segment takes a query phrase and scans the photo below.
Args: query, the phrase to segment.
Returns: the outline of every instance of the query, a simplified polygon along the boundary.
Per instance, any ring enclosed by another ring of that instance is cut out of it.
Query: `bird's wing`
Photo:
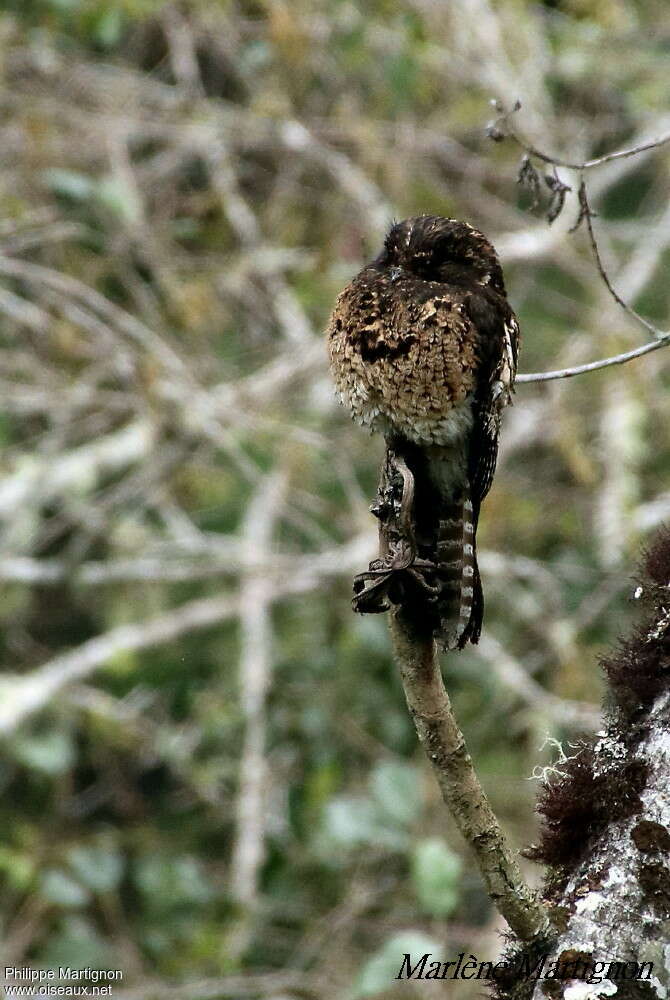
[[[475,400],[475,422],[472,435],[469,462],[470,483],[475,512],[490,489],[496,466],[502,410],[511,400],[517,367],[519,328],[515,315],[506,303],[503,308],[487,311],[485,330],[480,319],[478,325],[480,332],[493,348],[481,368]]]

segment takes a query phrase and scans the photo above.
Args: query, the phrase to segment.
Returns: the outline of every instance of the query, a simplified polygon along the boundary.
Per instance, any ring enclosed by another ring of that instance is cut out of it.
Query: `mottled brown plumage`
[[[502,273],[496,252],[482,233],[457,220],[424,215],[392,226],[381,254],[355,277],[339,296],[327,330],[332,373],[342,400],[358,422],[384,434],[390,447],[403,456],[415,479],[414,515],[418,557],[435,568],[430,582],[437,587],[439,598],[426,606],[435,634],[449,649],[479,640],[483,603],[474,546],[479,507],[491,484],[496,461],[501,411],[511,394],[516,368],[519,326],[506,298]]]

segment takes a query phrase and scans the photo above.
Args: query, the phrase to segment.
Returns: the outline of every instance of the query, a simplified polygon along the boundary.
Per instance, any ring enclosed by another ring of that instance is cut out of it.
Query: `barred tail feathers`
[[[464,493],[456,498],[443,502],[439,515],[435,556],[438,567],[438,577],[441,587],[439,602],[439,623],[435,629],[436,638],[448,649],[463,648],[468,641],[477,642],[480,634],[483,609],[483,597],[476,556],[476,513],[471,499]]]
[[[414,521],[418,557],[436,565],[434,582],[439,586],[438,600],[425,609],[435,637],[446,649],[462,648],[469,642],[476,643],[480,636],[483,612],[483,597],[476,555],[476,531],[480,504],[472,495],[468,476],[467,446],[465,441],[446,446],[420,446],[402,439],[393,439],[388,445],[404,457],[414,477]]]
[[[459,648],[463,648],[468,642],[477,643],[481,633],[484,605],[481,581],[477,560],[476,543],[476,532],[479,511],[471,499],[466,497],[463,504],[463,535],[464,539],[463,552],[463,573],[461,597],[460,620],[463,630],[459,637]]]

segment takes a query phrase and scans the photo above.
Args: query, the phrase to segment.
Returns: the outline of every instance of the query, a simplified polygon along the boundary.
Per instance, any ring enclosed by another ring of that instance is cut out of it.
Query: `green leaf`
[[[71,768],[75,759],[75,753],[71,738],[68,733],[56,729],[33,735],[19,735],[12,741],[12,747],[15,758],[21,763],[35,770],[51,776],[61,775]]]
[[[51,869],[43,873],[40,889],[42,897],[61,906],[75,908],[85,905],[89,900],[89,892],[65,872],[59,869]]]
[[[386,995],[396,979],[402,966],[405,954],[409,954],[412,965],[427,953],[431,956],[430,961],[444,961],[444,948],[440,943],[419,931],[407,930],[393,936],[365,963],[354,984],[350,997],[354,1000],[382,993]]]
[[[82,202],[89,200],[94,195],[97,184],[95,180],[85,174],[65,169],[54,168],[42,171],[42,177],[47,186],[57,195],[71,201]]]
[[[123,862],[119,853],[105,848],[92,846],[77,846],[70,850],[67,857],[72,869],[82,883],[94,892],[109,892],[118,886],[123,872]]]
[[[137,883],[149,902],[153,905],[159,904],[162,909],[189,903],[206,903],[212,898],[213,889],[206,879],[200,864],[195,858],[188,856],[174,858],[163,856],[150,856],[143,859],[138,863],[135,877]]]
[[[111,48],[118,44],[122,35],[123,23],[123,15],[120,7],[109,7],[103,11],[96,24],[94,35],[98,44],[104,48]]]
[[[349,848],[368,844],[384,847],[391,850],[404,850],[407,845],[407,837],[385,821],[375,803],[364,797],[352,796],[341,796],[333,799],[327,804],[324,813],[324,837],[336,847]]]
[[[419,903],[424,911],[434,916],[446,917],[453,913],[458,904],[460,896],[460,880],[462,869],[462,862],[441,838],[431,838],[420,841],[413,850],[412,865],[412,876]]]
[[[100,180],[96,187],[95,196],[102,205],[121,220],[128,223],[133,224],[139,221],[141,217],[141,208],[136,191],[119,177],[109,176]]]
[[[387,760],[379,763],[371,774],[370,783],[373,798],[384,816],[398,826],[405,827],[417,819],[421,805],[420,781],[416,770],[413,766],[400,762]]]
[[[26,890],[30,884],[35,874],[35,862],[28,854],[6,847],[0,847],[0,870],[11,886],[21,890]]]
[[[369,802],[363,798],[341,796],[332,799],[325,807],[325,823],[328,835],[334,840],[345,846],[349,846],[368,842],[373,838],[376,827],[376,818]]]

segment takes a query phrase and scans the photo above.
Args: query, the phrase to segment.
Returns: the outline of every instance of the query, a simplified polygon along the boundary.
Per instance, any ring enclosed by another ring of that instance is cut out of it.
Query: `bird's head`
[[[373,267],[390,271],[394,279],[406,272],[425,280],[457,284],[478,284],[490,287],[501,294],[505,294],[502,270],[495,250],[483,234],[466,223],[453,219],[427,215],[408,219],[393,225],[385,239],[383,252],[375,259]]]

